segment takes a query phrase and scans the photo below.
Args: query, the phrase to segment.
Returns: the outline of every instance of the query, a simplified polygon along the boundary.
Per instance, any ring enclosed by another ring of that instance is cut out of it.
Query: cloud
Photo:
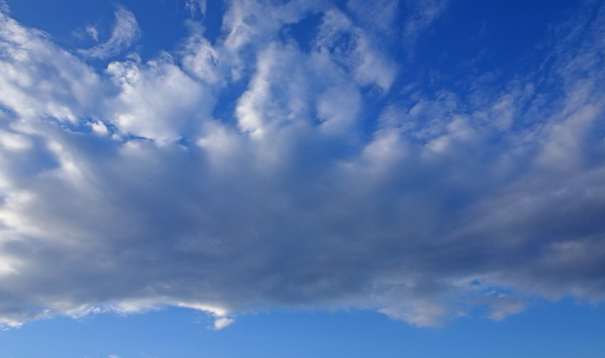
[[[411,15],[405,24],[404,31],[404,35],[408,41],[415,42],[420,33],[429,27],[443,12],[446,8],[449,0],[412,0],[407,2],[408,6],[412,9]]]
[[[3,13],[0,13],[0,47],[3,53],[0,65],[3,74],[0,78],[1,99],[2,105],[23,121],[44,117],[63,122],[76,123],[79,119],[93,113],[89,112],[98,104],[97,91],[104,91],[100,82],[99,76],[85,64],[67,52],[53,45],[44,34],[38,31],[26,29]]]
[[[338,63],[340,63],[353,74],[353,78],[361,85],[375,85],[388,92],[397,74],[397,67],[395,63],[373,46],[372,38],[362,29],[353,25],[352,21],[343,13],[336,9],[330,9],[324,14],[322,23],[319,29],[319,33],[316,39],[316,51],[328,54]]]
[[[186,8],[190,10],[192,17],[196,12],[200,12],[203,15],[205,15],[206,9],[207,7],[206,0],[186,0]]]
[[[219,53],[219,50],[212,46],[208,40],[203,37],[204,30],[199,24],[192,22],[188,22],[189,27],[192,35],[187,39],[181,54],[183,67],[187,72],[196,78],[205,82],[213,85],[226,80],[222,74],[220,68],[223,64],[223,59],[229,55]]]
[[[390,33],[395,24],[394,24],[398,14],[399,0],[380,0],[374,3],[370,3],[360,0],[349,0],[347,3],[347,7],[353,11],[353,12],[360,21],[371,26],[384,33]]]
[[[144,64],[140,64],[134,61],[114,62],[108,66],[107,71],[114,85],[120,89],[120,94],[108,103],[107,119],[118,128],[135,136],[148,138],[157,141],[172,141],[180,139],[186,131],[196,130],[189,127],[197,120],[209,116],[214,102],[212,95],[205,87],[184,73],[174,62],[170,57],[163,57]]]
[[[115,15],[116,21],[113,27],[110,38],[105,42],[97,45],[92,48],[85,50],[80,50],[80,53],[88,57],[103,59],[115,56],[131,46],[140,36],[140,29],[134,15],[123,7],[118,5]],[[98,42],[98,33],[94,27],[87,27],[86,32],[94,39]]]
[[[83,40],[88,40],[90,39],[96,42],[100,41],[99,40],[99,31],[96,25],[88,25],[83,28],[79,28],[73,31],[72,32],[72,36],[77,39],[82,41]]]
[[[223,19],[223,30],[227,33],[227,37],[224,43],[225,47],[232,50],[237,50],[253,42],[259,44],[274,40],[278,38],[279,30],[285,25],[297,23],[308,15],[316,13],[327,8],[330,5],[318,0],[295,0],[284,3],[277,3],[273,4],[254,0],[236,0],[232,2]]]
[[[134,55],[99,72],[54,43],[42,32],[22,26],[3,12],[0,16],[0,325],[14,327],[28,321],[62,315],[74,317],[112,312],[131,314],[175,305],[212,313],[216,330],[228,327],[238,313],[277,308],[371,309],[419,326],[437,326],[480,309],[495,321],[520,311],[536,296],[555,300],[566,295],[597,302],[605,296],[605,224],[605,149],[603,139],[605,6],[580,10],[581,15],[560,26],[544,66],[492,88],[475,78],[468,93],[446,89],[390,93],[398,74],[394,59],[371,42],[370,31],[340,10],[298,1],[277,6],[235,0],[227,12],[223,27],[225,35],[212,44],[203,37],[203,27],[190,23],[191,34],[174,54],[163,53],[145,62]],[[312,48],[304,50],[281,29],[314,14],[320,18]],[[256,20],[264,11],[267,21]]]
[[[155,357],[151,356],[139,351],[140,352],[137,352],[145,357],[153,358],[157,358],[159,357]]]
[[[98,35],[98,31],[96,27],[91,25],[88,25],[85,30],[86,32],[93,40],[98,42],[99,40]]]
[[[220,318],[215,320],[213,329],[216,330],[220,330],[225,328],[232,324],[234,321],[233,319],[225,318]]]

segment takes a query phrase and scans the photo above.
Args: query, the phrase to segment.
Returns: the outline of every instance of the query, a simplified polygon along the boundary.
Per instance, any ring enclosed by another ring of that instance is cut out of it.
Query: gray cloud
[[[603,125],[605,99],[602,33],[605,28],[604,6],[592,11],[593,22],[578,17],[560,27],[552,52],[553,68],[518,77],[496,91],[481,85],[471,94],[413,92],[403,101],[394,101],[381,109],[375,132],[361,130],[363,89],[373,85],[387,91],[396,73],[383,70],[394,61],[370,46],[353,45],[351,53],[339,51],[332,38],[347,30],[361,40],[365,31],[337,10],[310,8],[296,2],[266,11],[268,21],[252,22],[244,14],[267,10],[253,1],[237,1],[226,14],[225,37],[212,46],[192,25],[192,34],[178,54],[161,56],[145,63],[135,59],[113,63],[101,74],[57,46],[37,30],[27,29],[4,14],[0,15],[0,168],[0,324],[8,326],[61,314],[75,317],[109,311],[139,312],[165,305],[183,306],[215,313],[215,330],[231,324],[230,314],[278,307],[369,308],[420,326],[440,325],[477,307],[486,307],[486,315],[497,320],[522,310],[533,295],[555,300],[565,295],[597,301],[605,294],[605,225],[605,183]],[[307,53],[273,34],[315,10],[324,16],[314,49]],[[247,88],[235,102],[234,118],[213,118],[213,109],[235,81],[247,81]]]

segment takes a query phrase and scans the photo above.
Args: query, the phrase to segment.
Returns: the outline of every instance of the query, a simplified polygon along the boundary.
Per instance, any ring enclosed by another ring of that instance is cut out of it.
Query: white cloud
[[[213,329],[216,330],[220,330],[225,328],[231,325],[234,321],[233,319],[225,318],[217,318],[214,323],[214,325]]]
[[[605,99],[602,33],[605,23],[603,5],[580,37],[573,31],[557,41],[552,53],[551,88],[535,85],[537,74],[522,75],[497,90],[473,83],[470,95],[442,89],[428,94],[414,88],[385,100],[398,74],[394,61],[371,42],[370,31],[340,11],[298,1],[274,7],[250,1],[235,1],[226,13],[225,36],[212,44],[204,38],[202,26],[190,25],[191,34],[179,50],[144,62],[137,58],[110,63],[105,71],[97,71],[49,40],[42,32],[26,28],[2,13],[0,20],[0,293],[0,325],[16,327],[23,322],[60,315],[75,317],[112,311],[127,314],[177,306],[209,312],[215,319],[213,329],[223,329],[232,323],[234,314],[269,307],[370,308],[418,326],[441,325],[478,307],[487,307],[485,316],[498,320],[522,310],[532,294],[553,299],[570,294],[583,299],[602,300],[605,197],[605,147],[600,133]],[[317,11],[322,18],[312,50],[305,51],[280,30]],[[376,123],[366,108],[380,107]],[[378,95],[363,93],[370,85],[380,89]],[[579,50],[565,51],[570,42]],[[589,22],[574,20],[578,28]],[[257,20],[266,12],[267,22]]]
[[[96,121],[89,124],[91,128],[93,131],[94,132],[100,135],[105,135],[109,133],[109,131],[107,127],[104,123],[100,121]]]
[[[107,71],[115,85],[122,91],[116,98],[109,100],[107,114],[117,128],[135,136],[143,137],[162,142],[179,140],[188,131],[193,131],[197,129],[193,123],[210,116],[214,100],[209,90],[203,85],[197,82],[182,71],[168,55],[142,64],[134,61],[114,62],[107,67]]]
[[[98,31],[96,27],[91,25],[88,25],[85,30],[86,32],[93,40],[98,42],[99,40],[98,35]]]
[[[113,26],[112,32],[110,37],[107,41],[87,50],[80,50],[80,53],[88,57],[104,59],[115,56],[131,46],[140,36],[140,29],[134,15],[123,7],[119,6],[115,13],[116,22]],[[94,27],[87,27],[86,31],[88,32],[93,39],[98,40],[98,33]]]
[[[188,24],[192,33],[186,43],[182,52],[182,61],[184,69],[197,78],[204,81],[209,84],[216,84],[224,80],[220,72],[221,68],[221,64],[219,51],[213,47],[203,35],[204,29],[196,23],[190,22]]]
[[[373,42],[368,34],[360,28],[353,25],[352,21],[343,13],[336,9],[330,9],[325,14],[316,41],[316,51],[329,53],[336,63],[339,63],[352,72],[354,78],[360,85],[375,85],[388,92],[397,74],[397,67],[393,61],[372,46]]]
[[[13,150],[17,151],[26,150],[31,148],[32,144],[30,140],[25,136],[18,134],[4,131],[0,131],[0,145],[9,150]]]
[[[369,2],[361,0],[349,0],[347,3],[347,7],[352,10],[360,21],[368,24],[384,33],[391,33],[393,26],[398,14],[399,0],[380,0],[373,2]]]
[[[0,102],[23,121],[38,119],[42,117],[51,117],[57,120],[75,123],[82,117],[86,116],[98,103],[95,98],[97,93],[105,91],[100,85],[99,76],[90,68],[69,53],[55,46],[41,32],[26,29],[4,14],[0,12],[0,48],[3,53],[0,63],[0,70],[3,75],[0,78]]]
[[[203,15],[205,15],[207,6],[206,1],[207,0],[186,0],[186,8],[190,10],[192,16],[197,12],[199,12]]]
[[[279,30],[283,25],[295,23],[299,21],[309,13],[315,12],[324,7],[320,1],[312,0],[296,0],[290,1],[284,4],[273,4],[252,0],[236,0],[232,2],[223,19],[223,29],[228,35],[225,41],[225,47],[231,50],[241,50],[245,45],[255,42],[267,43],[275,39]]]

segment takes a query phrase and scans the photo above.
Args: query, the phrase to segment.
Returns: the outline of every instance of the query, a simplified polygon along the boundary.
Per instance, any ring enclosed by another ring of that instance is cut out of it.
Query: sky
[[[605,130],[605,1],[349,0],[159,0],[85,1],[0,0],[0,358],[58,357],[117,358],[144,357],[485,357],[601,357],[605,347]]]

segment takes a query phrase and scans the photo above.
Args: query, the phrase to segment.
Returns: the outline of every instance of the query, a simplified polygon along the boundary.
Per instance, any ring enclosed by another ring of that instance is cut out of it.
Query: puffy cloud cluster
[[[605,116],[605,41],[605,6],[594,7],[559,27],[547,65],[493,88],[477,79],[471,93],[409,91],[384,101],[398,75],[398,64],[373,41],[379,20],[357,21],[345,11],[310,1],[291,1],[285,4],[232,0],[223,20],[223,36],[212,45],[200,24],[190,23],[191,34],[178,51],[144,62],[134,55],[99,72],[77,56],[110,57],[129,46],[139,32],[134,16],[120,7],[110,41],[75,55],[57,46],[42,32],[19,25],[3,11],[0,23],[0,324],[8,326],[60,314],[78,317],[108,311],[130,313],[171,305],[208,311],[216,315],[215,330],[232,324],[231,314],[275,307],[373,309],[419,326],[438,325],[482,306],[493,320],[521,311],[533,295],[554,300],[565,295],[599,301],[605,293]],[[305,50],[282,30],[310,16],[320,16],[311,49]],[[422,2],[405,31],[419,31],[437,16],[444,2]],[[362,3],[350,0],[348,7],[360,17]],[[377,19],[389,14],[371,13]]]

